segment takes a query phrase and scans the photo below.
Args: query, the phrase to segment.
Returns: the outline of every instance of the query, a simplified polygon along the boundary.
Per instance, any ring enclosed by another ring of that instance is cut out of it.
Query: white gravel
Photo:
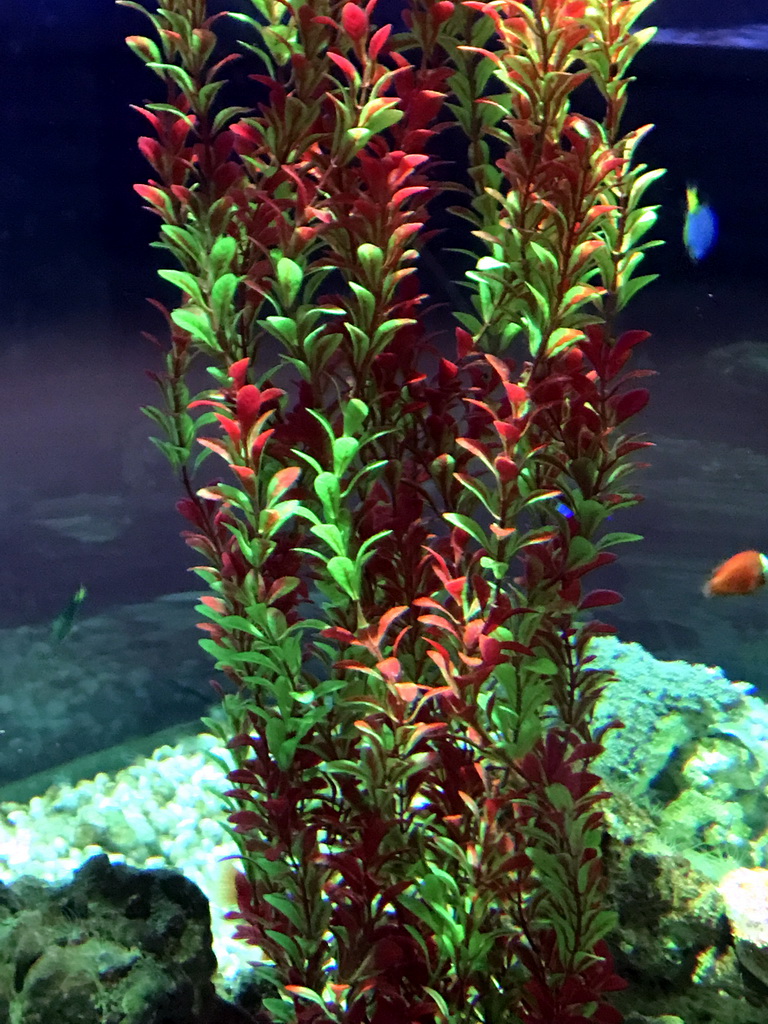
[[[73,785],[55,785],[26,803],[0,802],[0,881],[9,883],[26,874],[52,882],[67,881],[88,857],[101,853],[140,868],[173,868],[183,873],[201,888],[210,901],[215,953],[220,967],[215,982],[222,995],[229,996],[236,987],[236,974],[258,957],[258,949],[233,940],[234,922],[223,919],[230,906],[223,905],[226,869],[222,860],[238,851],[222,827],[226,814],[220,794],[228,787],[221,770],[209,757],[210,752],[229,760],[229,756],[211,734],[187,738],[174,747],[162,746],[149,757],[111,775],[102,773]]]

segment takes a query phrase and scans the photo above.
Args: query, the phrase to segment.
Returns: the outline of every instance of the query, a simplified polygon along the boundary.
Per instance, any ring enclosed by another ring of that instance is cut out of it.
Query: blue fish
[[[696,185],[688,185],[686,189],[686,203],[687,209],[683,233],[683,240],[689,256],[694,263],[699,262],[710,252],[716,241],[718,228],[716,215],[709,205],[701,202]]]

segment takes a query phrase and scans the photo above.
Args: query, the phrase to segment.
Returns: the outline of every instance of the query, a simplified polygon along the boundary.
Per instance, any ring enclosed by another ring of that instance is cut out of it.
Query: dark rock
[[[194,883],[171,870],[142,870],[111,862],[105,854],[87,860],[68,884],[52,885],[26,876],[0,893],[0,1020],[12,1020],[17,1024],[211,1024],[248,1023],[254,1018],[217,997],[211,979],[217,963],[211,947],[210,915],[206,898]]]
[[[613,1002],[625,1016],[626,1024],[675,1024],[678,1020],[693,1024],[764,1024],[768,1017],[768,988],[760,991],[744,977],[734,953],[732,942],[724,915],[724,904],[716,883],[695,869],[685,857],[648,853],[631,841],[607,844],[611,902],[618,915],[618,925],[608,939],[618,972],[628,983],[628,987],[615,995]]]

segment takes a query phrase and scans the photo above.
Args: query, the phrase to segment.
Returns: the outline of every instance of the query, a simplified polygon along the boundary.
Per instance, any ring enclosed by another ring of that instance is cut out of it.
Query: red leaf
[[[236,831],[241,832],[253,829],[258,829],[263,822],[263,818],[259,815],[251,811],[244,810],[235,812],[228,817],[228,821],[232,824],[236,826]]]
[[[502,440],[510,444],[515,444],[519,439],[522,431],[515,424],[503,421],[495,420],[494,425]]]
[[[500,656],[502,649],[500,642],[486,635],[479,635],[478,640],[481,655],[486,665],[498,665],[500,662]]]
[[[395,192],[390,201],[391,205],[398,205],[411,196],[419,194],[428,191],[428,186],[407,186]]]
[[[234,421],[229,417],[219,413],[214,413],[216,419],[229,436],[231,440],[237,444],[241,439],[241,432],[239,424]]]
[[[510,367],[501,359],[491,354],[486,354],[485,358],[487,361],[494,369],[502,381],[507,382],[509,381],[510,371]]]
[[[262,404],[262,397],[258,388],[254,385],[245,385],[238,390],[236,399],[237,417],[241,425],[243,434],[247,434],[256,421]]]
[[[615,591],[609,590],[596,590],[589,593],[582,601],[579,605],[579,610],[583,610],[591,608],[616,604],[621,603],[623,599],[622,595]]]
[[[270,504],[277,500],[296,483],[301,474],[301,469],[298,467],[285,467],[273,475],[268,487],[267,499]]]
[[[508,400],[513,404],[520,403],[527,401],[529,396],[525,388],[510,382],[504,382],[504,389]]]
[[[341,627],[330,627],[319,632],[322,637],[335,640],[346,645],[349,645],[355,642],[355,637],[351,632]]]
[[[132,187],[141,198],[148,202],[154,207],[163,208],[166,204],[167,197],[161,189],[153,186],[142,184],[137,184]]]
[[[421,691],[417,684],[410,682],[404,683],[395,683],[394,686],[397,693],[401,700],[409,703],[415,700],[419,697]]]
[[[468,355],[473,349],[474,345],[471,333],[463,328],[457,327],[455,331],[457,346],[458,359],[461,359]]]
[[[395,682],[400,674],[401,670],[399,659],[392,657],[388,657],[376,663],[376,667],[381,674],[389,682]]]
[[[357,73],[355,68],[351,61],[341,55],[329,50],[327,54],[330,59],[346,74],[350,81],[354,81],[357,76]]]
[[[421,624],[434,626],[442,630],[449,632],[458,638],[458,632],[448,620],[436,615],[424,615],[419,617],[418,620]],[[322,635],[326,635],[327,631],[323,631]]]
[[[494,466],[499,475],[500,480],[504,483],[510,482],[516,479],[519,471],[517,466],[512,459],[504,455],[495,458],[494,462]]]
[[[449,19],[453,13],[454,9],[454,3],[449,0],[439,0],[434,5],[429,12],[435,25],[441,24]]]
[[[231,364],[228,369],[228,373],[233,382],[236,389],[238,390],[246,384],[246,375],[250,360],[246,357]]]
[[[150,137],[140,137],[138,141],[138,147],[141,153],[145,158],[155,169],[159,170],[159,164],[161,163],[163,155],[163,148],[157,140]]]
[[[251,451],[251,457],[254,463],[258,463],[267,440],[271,437],[274,432],[274,428],[271,428],[260,433],[253,443]]]
[[[649,332],[640,330],[631,330],[623,333],[611,348],[606,347],[605,359],[603,375],[606,380],[610,380],[616,376],[628,360],[634,347],[646,340],[650,336]]]
[[[643,330],[630,330],[624,332],[618,339],[613,349],[614,352],[622,352],[635,346],[650,337],[650,332]]]
[[[351,2],[347,2],[342,9],[341,16],[341,23],[344,30],[353,42],[357,43],[366,37],[369,29],[369,25],[367,16],[364,10],[359,7],[356,3]]]
[[[623,422],[639,412],[647,405],[650,395],[649,390],[642,388],[638,388],[629,391],[619,397],[614,406],[614,410],[617,422],[619,423]]]
[[[368,48],[369,55],[372,60],[376,60],[385,44],[391,32],[392,26],[388,24],[378,29],[371,38]]]
[[[200,444],[214,452],[229,461],[229,452],[226,445],[221,441],[210,438],[199,438],[198,440]]]
[[[437,738],[446,735],[448,728],[446,722],[420,722],[415,725],[407,741],[403,747],[403,754],[408,754],[422,740],[426,738]]]

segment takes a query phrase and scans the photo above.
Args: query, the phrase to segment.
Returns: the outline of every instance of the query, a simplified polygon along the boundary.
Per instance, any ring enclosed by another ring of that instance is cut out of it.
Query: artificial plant
[[[651,0],[414,0],[404,5],[405,32],[374,23],[375,2],[249,0],[248,12],[209,12],[204,0],[161,0],[153,10],[119,0],[149,17],[155,34],[127,42],[165,85],[165,97],[140,109],[153,131],[139,142],[154,177],[136,190],[161,221],[159,244],[176,266],[159,272],[180,294],[164,311],[171,338],[163,372],[153,373],[163,405],[146,409],[164,435],[155,439],[180,478],[187,543],[201,556],[203,645],[224,675],[229,825],[239,847],[237,933],[251,944],[268,1011],[275,1022],[514,1022],[537,1024],[620,1021],[607,996],[619,986],[605,938],[616,922],[605,900],[600,779],[590,766],[602,748],[591,718],[610,674],[592,668],[588,642],[611,628],[590,618],[592,610],[621,599],[613,590],[583,588],[588,573],[614,560],[613,546],[636,538],[607,525],[614,512],[640,500],[624,483],[643,441],[625,428],[649,397],[626,366],[645,332],[617,332],[617,314],[649,277],[636,276],[655,214],[642,197],[657,173],[632,162],[642,130],[621,134],[630,62],[651,34],[631,28]],[[428,332],[418,257],[434,233],[429,201],[450,189],[466,231],[470,309],[455,310],[453,351]],[[596,118],[574,112],[577,89],[602,110]],[[194,362],[205,361],[212,383],[193,393]],[[464,138],[466,177],[445,158]]]

